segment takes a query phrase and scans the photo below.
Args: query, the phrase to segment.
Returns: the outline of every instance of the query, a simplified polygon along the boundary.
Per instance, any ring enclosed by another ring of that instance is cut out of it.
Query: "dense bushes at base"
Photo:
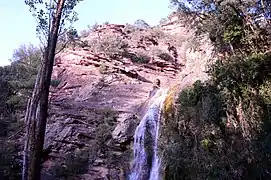
[[[0,179],[3,180],[12,180],[21,179],[21,174],[20,176],[21,170],[21,164],[19,160],[18,149],[18,148],[15,142],[13,141],[3,140],[1,137],[0,142]]]
[[[6,180],[10,180],[21,179],[21,167],[22,157],[19,153],[22,149],[22,145],[20,141],[19,135],[23,130],[23,116],[28,98],[30,97],[33,89],[40,62],[41,54],[40,50],[32,45],[27,46],[22,44],[18,49],[14,51],[13,60],[10,66],[0,67],[0,132],[0,179]]]
[[[271,152],[270,149],[271,121],[270,117],[271,111],[270,97],[271,99],[270,86],[270,65],[271,59],[269,55],[259,54],[243,58],[241,57],[234,57],[223,62],[219,61],[211,67],[209,72],[212,78],[211,82],[203,83],[197,81],[193,86],[183,90],[179,95],[175,108],[176,113],[172,113],[167,117],[166,122],[161,131],[162,135],[160,142],[165,171],[164,178],[172,180],[179,179],[269,179],[271,170],[270,161]]]

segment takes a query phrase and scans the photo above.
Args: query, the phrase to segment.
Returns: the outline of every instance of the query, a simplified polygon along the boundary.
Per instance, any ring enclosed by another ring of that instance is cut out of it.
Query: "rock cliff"
[[[180,88],[192,84],[198,79],[205,80],[209,78],[205,73],[206,66],[212,55],[212,47],[206,37],[196,37],[193,30],[183,22],[172,16],[169,21],[160,26],[146,29],[135,28],[128,25],[120,25],[114,24],[100,25],[87,36],[80,39],[85,45],[66,49],[56,57],[52,80],[57,84],[51,87],[49,117],[46,133],[44,163],[44,180],[53,177],[65,178],[67,176],[77,179],[125,179],[130,169],[132,142],[135,129],[150,103],[150,92],[156,79],[160,79],[162,88],[167,88],[176,85]]]

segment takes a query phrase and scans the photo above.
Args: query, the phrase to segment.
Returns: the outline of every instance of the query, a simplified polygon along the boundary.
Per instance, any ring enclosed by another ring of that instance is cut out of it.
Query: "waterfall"
[[[156,99],[155,100],[148,110],[137,127],[135,132],[134,139],[134,159],[132,163],[132,171],[129,177],[129,180],[159,180],[159,172],[160,160],[157,153],[158,139],[159,126],[159,122],[161,114],[161,110],[163,106],[163,103],[165,98],[166,92],[160,89],[156,94],[160,91],[162,91],[162,95],[158,97],[152,97]]]

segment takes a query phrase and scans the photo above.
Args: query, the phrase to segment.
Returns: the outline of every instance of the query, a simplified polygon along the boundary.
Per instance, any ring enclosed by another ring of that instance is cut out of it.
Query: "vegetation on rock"
[[[181,21],[188,21],[195,30],[198,36],[207,35],[214,45],[217,57],[214,63],[209,65],[208,72],[210,78],[207,82],[197,81],[191,86],[177,92],[177,86],[170,90],[164,105],[164,120],[161,126],[160,149],[160,156],[163,161],[164,179],[174,180],[183,179],[267,179],[271,177],[270,147],[271,123],[271,55],[268,48],[270,44],[270,3],[264,0],[260,1],[198,1],[194,0],[188,1],[190,5],[177,0],[172,0],[173,4],[180,10],[177,14]],[[187,49],[199,50],[198,37],[192,37],[181,34],[173,35],[165,33],[161,27],[152,27],[142,20],[137,20],[134,25],[125,25],[118,29],[117,25],[110,29],[111,25],[107,23],[103,25],[95,24],[87,30],[81,32],[79,36],[76,30],[72,29],[59,38],[55,54],[67,47],[74,49],[79,46],[90,54],[89,59],[98,56],[116,64],[121,63],[125,67],[126,59],[130,60],[129,64],[141,66],[141,71],[145,64],[150,64],[154,61],[161,66],[175,62],[175,56],[185,61]],[[42,51],[32,45],[23,45],[14,51],[14,55],[11,66],[0,67],[0,143],[0,179],[17,179],[21,177],[22,141],[17,135],[23,131],[23,115],[34,88],[36,76],[41,65]],[[124,166],[120,160],[125,160],[128,169],[128,161],[131,154],[127,148],[130,144],[114,144],[111,133],[114,129],[116,122],[115,112],[107,111],[102,113],[102,118],[93,117],[94,121],[81,123],[87,125],[91,124],[96,129],[91,137],[78,136],[78,142],[83,142],[84,146],[79,148],[71,146],[72,151],[62,156],[50,167],[48,172],[56,178],[63,179],[68,177],[76,178],[101,162],[109,169],[120,169]],[[39,11],[37,16],[39,21],[38,31],[46,30],[48,36],[49,24],[44,23],[43,12]],[[110,65],[98,62],[100,73],[106,76],[111,72]],[[46,82],[47,91],[49,86],[57,88],[61,82],[62,78],[56,78]],[[168,46],[177,47],[182,47],[185,41],[185,49],[181,52],[171,53]],[[153,142],[148,138],[150,132],[146,132],[146,151],[149,152]],[[72,7],[65,7],[71,11],[78,1],[69,0],[65,2],[73,2]],[[27,1],[32,9],[35,5],[35,1]],[[77,19],[76,14],[71,15],[71,22]],[[104,26],[114,32],[103,32]],[[148,155],[148,162],[150,166],[152,155]],[[167,18],[160,23],[168,23]],[[51,77],[51,72],[47,72],[47,77]],[[91,95],[99,93],[101,88]],[[99,34],[91,37],[90,33]],[[107,81],[113,82],[113,77]],[[197,60],[191,64],[197,64]]]
[[[268,91],[268,76],[271,72],[260,71],[256,68],[249,69],[248,64],[253,66],[261,67],[267,65],[271,60],[269,55],[264,55],[254,65],[251,61],[255,62],[254,58],[248,58],[240,63],[236,61],[229,61],[223,65],[214,64],[209,72],[212,78],[209,82],[203,83],[199,81],[195,82],[193,86],[182,90],[176,103],[176,113],[169,117],[167,115],[167,124],[163,126],[162,135],[162,143],[164,148],[163,155],[166,166],[165,179],[249,179],[268,178],[270,169],[268,157],[270,156],[269,146],[270,126],[270,100],[271,95]],[[236,74],[244,75],[243,79]],[[261,78],[257,78],[257,74],[261,74]]]
[[[40,61],[40,56],[41,52],[31,44],[29,45],[23,45],[14,51],[12,62],[11,66],[0,67],[0,99],[1,103],[0,112],[0,124],[1,132],[0,139],[1,143],[0,152],[0,179],[20,179],[21,171],[21,157],[19,153],[22,149],[21,143],[17,141],[18,135],[23,129],[22,113],[25,111],[27,100],[31,95],[34,85],[35,79],[38,69]]]
[[[260,27],[248,18],[255,19],[266,9],[257,6],[262,4],[244,3],[239,5],[239,1],[223,2],[218,3],[211,1],[191,2],[193,9],[178,1],[174,1],[184,15],[188,14],[197,17],[194,22],[199,34],[208,33],[215,47],[223,56],[217,59],[214,64],[210,64],[208,72],[211,79],[206,82],[197,81],[193,85],[182,90],[176,99],[174,113],[166,116],[166,124],[162,127],[160,144],[162,157],[164,161],[164,179],[259,179],[270,179],[270,162],[269,158],[271,154],[269,146],[271,133],[270,124],[270,78],[271,57],[266,48],[269,36],[266,32],[269,25],[269,19],[262,18],[265,25]],[[256,7],[255,15],[246,11]],[[261,1],[266,5],[266,1]]]

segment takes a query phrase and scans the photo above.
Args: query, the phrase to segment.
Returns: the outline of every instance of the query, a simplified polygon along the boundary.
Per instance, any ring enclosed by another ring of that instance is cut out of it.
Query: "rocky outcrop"
[[[116,142],[120,144],[122,143],[126,143],[129,141],[133,140],[134,133],[139,121],[138,117],[137,117],[133,114],[127,113],[123,113],[125,114],[120,114],[120,116],[118,119],[118,124],[112,133],[112,137]]]
[[[160,36],[141,30],[138,37],[132,32],[126,30],[124,25],[108,25],[100,26],[87,37],[82,40],[91,42],[93,38],[102,38],[108,34],[120,36],[122,39],[126,39],[129,43],[125,50],[126,55],[121,54],[117,54],[111,57],[103,53],[93,51],[90,47],[77,47],[75,51],[67,49],[62,54],[58,55],[54,68],[52,79],[56,80],[60,83],[56,87],[51,87],[50,98],[50,116],[47,127],[44,149],[45,156],[44,169],[49,170],[53,168],[57,165],[69,172],[70,164],[66,155],[72,153],[84,153],[78,157],[85,157],[85,152],[88,156],[84,162],[84,168],[80,164],[80,169],[86,170],[78,175],[74,175],[76,179],[127,179],[127,175],[129,171],[131,156],[131,145],[136,127],[152,101],[149,94],[153,87],[153,83],[156,79],[160,79],[162,88],[166,88],[178,84],[180,88],[190,84],[199,79],[205,80],[209,77],[204,73],[207,63],[212,55],[212,48],[205,38],[200,40],[197,48],[191,47],[185,40],[193,38],[193,32],[183,25],[179,25],[175,22],[162,27],[163,31],[168,34],[179,33],[186,37],[183,43],[175,46],[178,53],[178,57],[176,62],[174,61],[167,49],[167,39],[161,39]],[[143,58],[148,56],[148,62],[142,63],[134,61],[135,58]],[[160,56],[164,53],[169,53],[169,56]],[[139,57],[138,56],[143,50],[144,54]],[[72,160],[73,163],[78,160]],[[164,57],[171,57],[167,59]]]

